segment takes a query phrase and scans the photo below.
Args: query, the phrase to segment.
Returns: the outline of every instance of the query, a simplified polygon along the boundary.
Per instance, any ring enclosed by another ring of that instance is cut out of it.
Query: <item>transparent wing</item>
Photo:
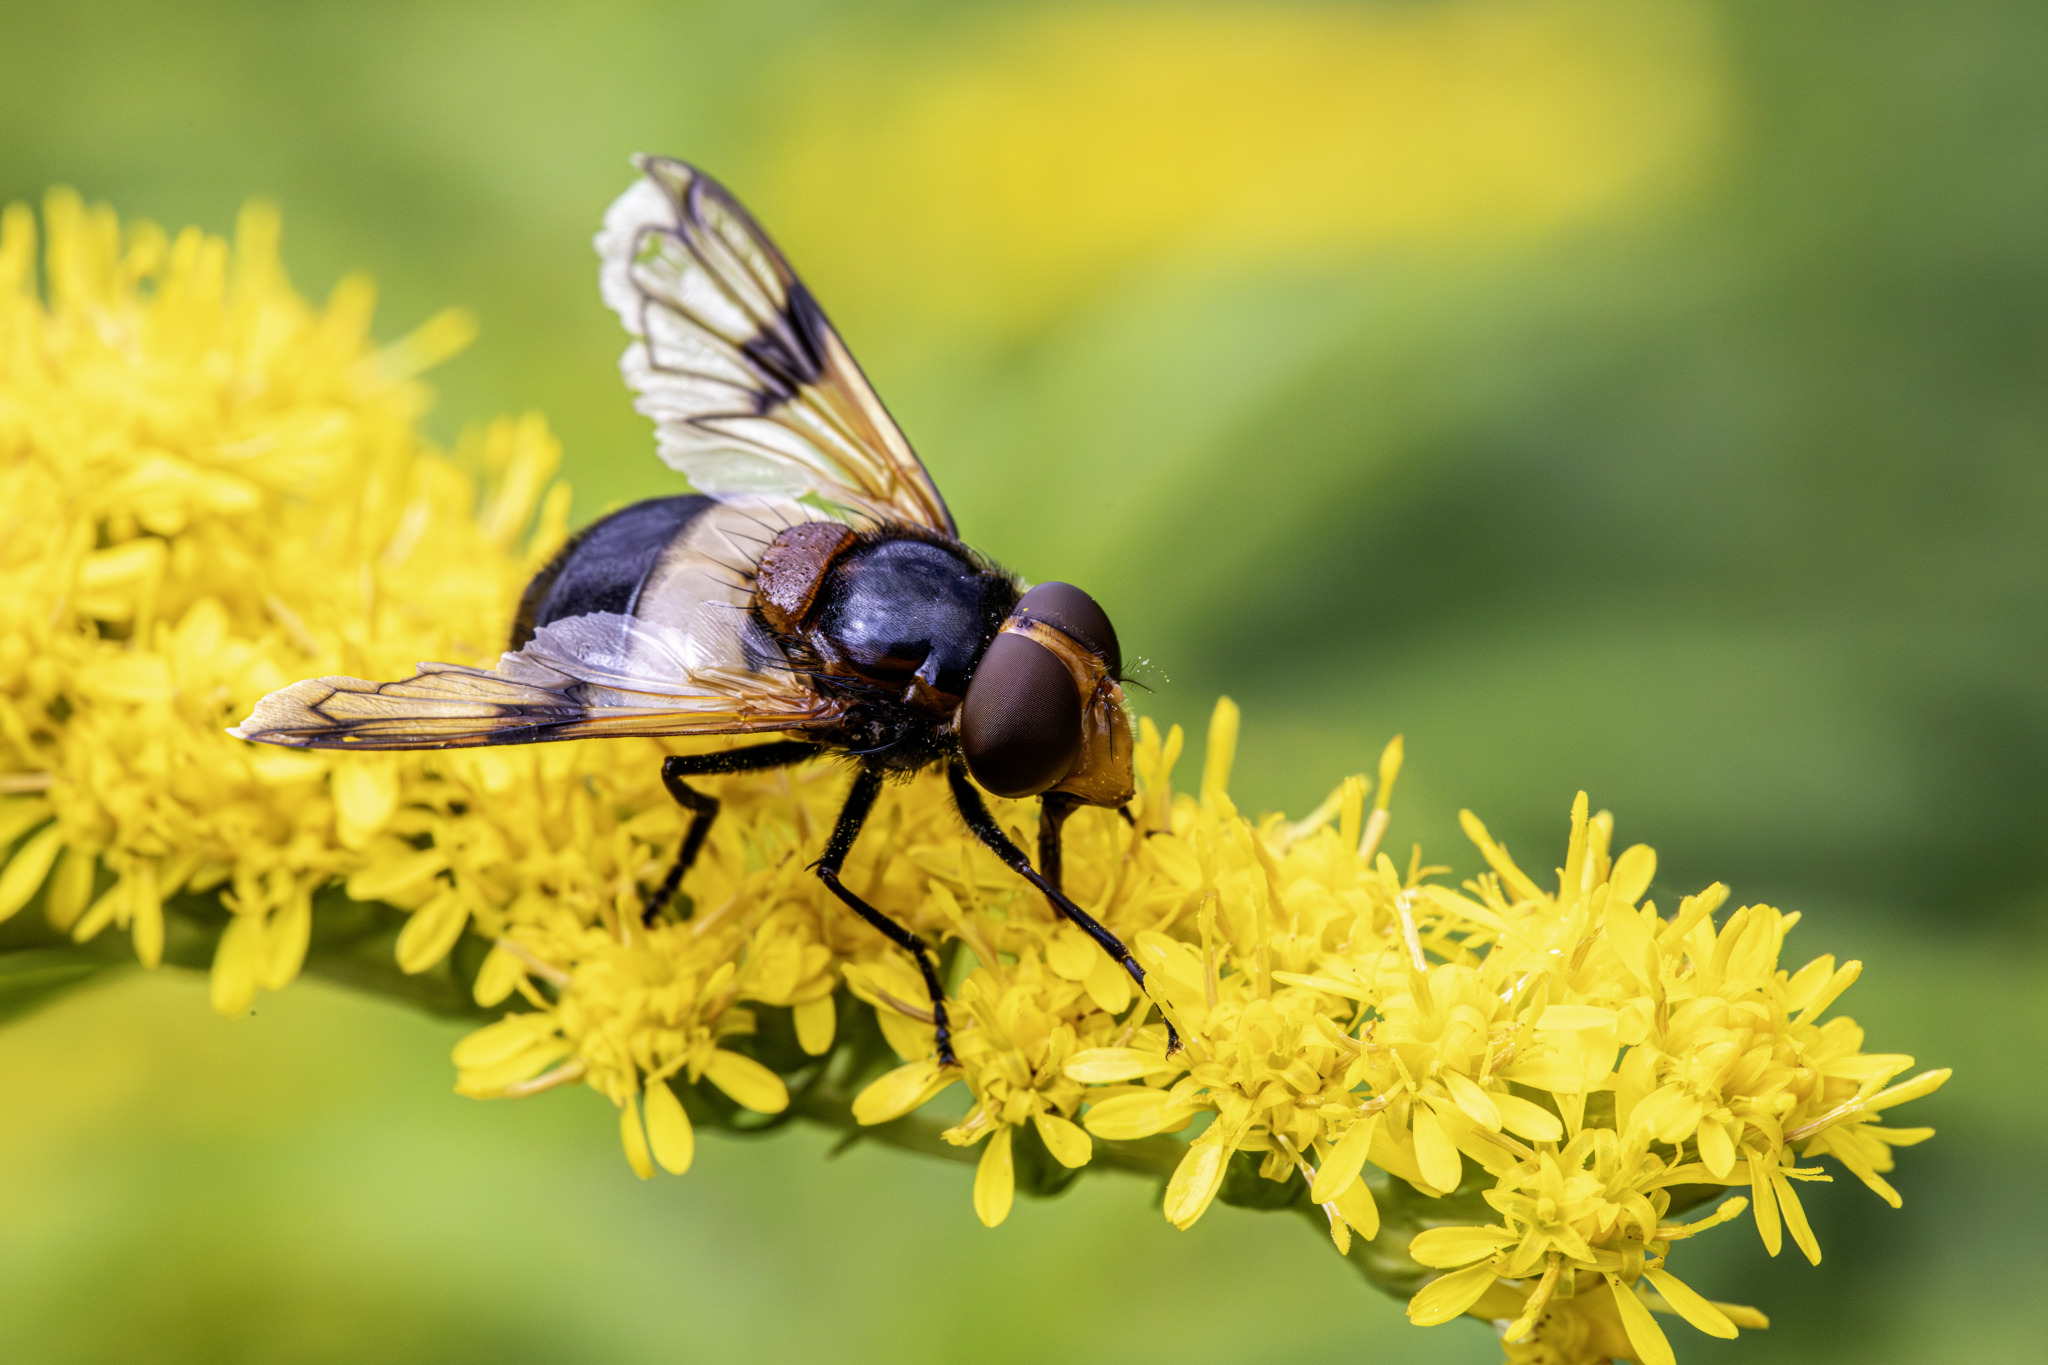
[[[748,665],[680,630],[612,613],[593,613],[542,626],[522,650],[504,655],[495,670],[425,662],[414,677],[389,683],[338,677],[305,680],[262,698],[246,721],[229,732],[240,738],[295,747],[367,749],[431,749],[625,735],[668,736],[803,730],[831,723],[845,705]]]
[[[614,202],[597,237],[602,295],[635,339],[621,359],[622,373],[639,396],[635,408],[657,422],[659,456],[706,494],[814,499],[848,514],[896,520],[955,535],[953,519],[924,468],[816,303],[778,250],[736,200],[715,181],[678,160],[636,157],[644,176]]]

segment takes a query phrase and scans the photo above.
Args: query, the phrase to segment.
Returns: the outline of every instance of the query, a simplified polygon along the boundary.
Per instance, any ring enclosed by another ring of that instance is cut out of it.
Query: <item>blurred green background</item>
[[[1410,753],[1391,840],[1472,870],[1454,813],[1471,805],[1536,869],[1561,858],[1568,802],[1581,786],[1663,856],[1659,900],[1713,881],[1808,915],[1788,951],[1864,958],[1870,970],[1844,1003],[1882,1048],[1959,1069],[1949,1089],[1911,1112],[1941,1135],[1904,1156],[1897,1213],[1849,1180],[1807,1197],[1827,1261],[1768,1260],[1744,1227],[1687,1248],[1692,1283],[1770,1311],[1777,1326],[1732,1345],[1684,1334],[1682,1360],[2027,1360],[2048,1262],[2043,912],[2048,836],[2048,8],[2029,3],[1424,0],[1346,6],[960,3],[133,5],[0,3],[0,200],[67,183],[132,215],[225,230],[252,193],[280,203],[296,282],[316,297],[354,268],[379,279],[387,336],[454,302],[478,312],[482,340],[441,374],[440,437],[497,413],[542,409],[565,439],[580,515],[675,487],[615,376],[620,334],[597,300],[588,239],[638,149],[686,156],[725,178],[782,240],[927,459],[969,539],[1027,575],[1088,585],[1154,670],[1147,711],[1198,729],[1218,691],[1245,705],[1240,802],[1302,811],[1402,731]],[[581,1092],[486,1106],[450,1094],[452,1027],[309,984],[230,1024],[207,1013],[202,984],[166,975],[83,995],[0,1033],[0,1307],[9,1358],[35,1361],[1234,1360],[1300,1357],[1487,1362],[1498,1348],[1473,1324],[1416,1331],[1295,1222],[1220,1207],[1186,1236],[1167,1228],[1140,1184],[1104,1176],[989,1233],[971,1218],[967,1170],[864,1149],[828,1163],[820,1135],[709,1144],[687,1180],[633,1181],[605,1104]]]

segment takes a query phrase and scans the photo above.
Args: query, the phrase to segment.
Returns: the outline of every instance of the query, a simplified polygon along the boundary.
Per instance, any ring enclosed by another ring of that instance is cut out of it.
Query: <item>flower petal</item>
[[[218,1014],[236,1018],[246,1012],[254,1000],[257,988],[257,967],[260,950],[260,928],[254,915],[232,915],[217,944],[209,978],[210,1005]]]
[[[786,1086],[780,1076],[755,1060],[720,1048],[714,1051],[703,1072],[704,1076],[737,1103],[752,1111],[767,1114],[779,1113],[788,1107],[789,1097]]]
[[[1071,1169],[1085,1166],[1092,1157],[1092,1143],[1087,1133],[1066,1118],[1054,1114],[1040,1113],[1034,1116],[1034,1125],[1047,1150],[1064,1166]]]
[[[1206,1133],[1203,1139],[1197,1140],[1181,1160],[1169,1181],[1163,1204],[1165,1215],[1174,1226],[1182,1230],[1190,1228],[1204,1213],[1220,1187],[1231,1150],[1219,1140],[1211,1140]]]
[[[1415,1236],[1409,1247],[1409,1255],[1421,1265],[1438,1268],[1454,1268],[1487,1257],[1519,1240],[1519,1235],[1503,1227],[1490,1225],[1461,1225],[1426,1229]]]
[[[1083,1123],[1089,1132],[1106,1140],[1135,1140],[1164,1131],[1167,1125],[1171,1098],[1168,1092],[1148,1089],[1117,1095],[1094,1104],[1084,1116]]]
[[[1350,1187],[1361,1171],[1369,1151],[1374,1131],[1382,1115],[1375,1113],[1353,1122],[1322,1162],[1312,1186],[1310,1198],[1315,1203],[1330,1202]]]
[[[901,1066],[885,1074],[867,1086],[853,1101],[852,1112],[857,1124],[869,1126],[890,1122],[919,1108],[952,1083],[956,1076],[940,1067],[935,1060],[925,1059]]]
[[[1493,1132],[1499,1132],[1504,1121],[1494,1099],[1469,1078],[1457,1072],[1446,1070],[1443,1074],[1443,1080],[1453,1100],[1462,1111],[1476,1123]]]
[[[509,1015],[464,1037],[452,1048],[451,1061],[460,1069],[480,1068],[503,1062],[529,1049],[536,1041],[556,1034],[559,1030],[555,1015],[543,1012],[523,1012]]]
[[[996,1227],[1008,1217],[1014,1199],[1014,1172],[1012,1156],[1012,1127],[1000,1127],[989,1139],[978,1164],[973,1191],[973,1203],[978,1218],[987,1227]]]
[[[1369,1241],[1376,1237],[1380,1226],[1380,1218],[1375,1199],[1368,1184],[1363,1179],[1355,1179],[1332,1200],[1342,1220],[1358,1232],[1360,1236]]]
[[[1491,1262],[1487,1261],[1439,1277],[1423,1287],[1410,1301],[1406,1311],[1411,1321],[1420,1326],[1440,1325],[1461,1315],[1476,1303],[1495,1282],[1496,1278]]]
[[[638,1108],[633,1099],[628,1098],[621,1107],[620,1124],[622,1146],[629,1164],[637,1176],[643,1180],[651,1179],[655,1172]]]
[[[487,1008],[499,1004],[509,997],[525,974],[525,966],[518,958],[500,946],[494,946],[479,969],[472,991],[476,1003]]]
[[[1795,1243],[1812,1264],[1818,1265],[1822,1258],[1822,1253],[1803,1210],[1803,1206],[1790,1182],[1781,1172],[1773,1171],[1770,1177],[1787,1227]]]
[[[1641,1365],[1676,1365],[1675,1356],[1668,1340],[1647,1306],[1615,1274],[1603,1275],[1610,1288],[1625,1331]]]
[[[1104,1084],[1134,1081],[1165,1064],[1161,1055],[1126,1047],[1086,1049],[1075,1053],[1065,1066],[1064,1073],[1070,1079],[1085,1084]]]
[[[1529,1100],[1503,1092],[1495,1092],[1490,1097],[1500,1113],[1502,1127],[1515,1134],[1536,1141],[1556,1142],[1562,1139],[1563,1127],[1559,1117]]]
[[[681,1175],[688,1171],[694,1159],[694,1130],[685,1110],[668,1083],[657,1081],[649,1085],[644,1096],[644,1114],[648,1140],[653,1158],[670,1174]]]
[[[831,1050],[836,1030],[837,1008],[835,998],[830,994],[817,999],[797,1004],[793,1008],[793,1020],[799,1043],[805,1053],[811,1056],[820,1056]]]
[[[1652,1268],[1645,1271],[1645,1275],[1675,1311],[1697,1329],[1712,1336],[1730,1339],[1738,1336],[1737,1328],[1718,1308],[1668,1271],[1660,1268]]]
[[[1736,1148],[1724,1124],[1711,1118],[1705,1118],[1700,1122],[1696,1137],[1697,1147],[1702,1161],[1716,1178],[1725,1177],[1732,1171],[1736,1157]]]
[[[1752,1154],[1748,1162],[1752,1187],[1752,1214],[1764,1246],[1773,1258],[1781,1252],[1782,1236],[1777,1204],[1770,1177],[1760,1158]]]
[[[1462,1163],[1460,1155],[1433,1111],[1426,1104],[1417,1104],[1412,1112],[1411,1123],[1417,1163],[1427,1184],[1442,1195],[1458,1188],[1462,1178]]]
[[[4,920],[16,913],[39,891],[55,859],[64,846],[62,829],[60,823],[52,822],[24,842],[0,874],[0,920]]]
[[[426,971],[444,958],[460,937],[469,920],[469,909],[463,896],[452,886],[439,893],[411,914],[399,934],[396,945],[396,959],[402,971],[410,975]]]

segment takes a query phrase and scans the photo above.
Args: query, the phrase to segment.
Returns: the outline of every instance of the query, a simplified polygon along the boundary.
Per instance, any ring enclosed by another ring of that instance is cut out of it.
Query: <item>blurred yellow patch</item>
[[[1082,7],[998,17],[951,29],[919,47],[834,53],[791,83],[801,94],[779,165],[759,194],[799,264],[831,298],[881,292],[920,311],[983,326],[1015,327],[1053,316],[1102,279],[1158,256],[1183,254],[1231,260],[1316,259],[1387,247],[1452,245],[1482,249],[1520,242],[1654,200],[1697,169],[1717,127],[1720,92],[1712,33],[1698,7],[1683,0],[1473,0],[1469,3],[1387,6]]]

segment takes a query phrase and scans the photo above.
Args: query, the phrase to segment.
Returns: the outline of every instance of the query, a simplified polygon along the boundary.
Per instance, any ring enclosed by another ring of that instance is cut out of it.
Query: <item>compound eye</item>
[[[1002,797],[1018,798],[1039,794],[1067,777],[1082,750],[1082,708],[1078,689],[1065,664],[1048,649],[1023,635],[1002,633],[989,645],[972,678],[962,705],[960,728],[962,750],[970,773],[984,788]]]
[[[1104,658],[1108,676],[1114,679],[1121,678],[1121,658],[1119,642],[1114,628],[1103,609],[1084,591],[1070,584],[1055,581],[1040,584],[1025,593],[1018,605],[1017,611],[1054,627]]]

